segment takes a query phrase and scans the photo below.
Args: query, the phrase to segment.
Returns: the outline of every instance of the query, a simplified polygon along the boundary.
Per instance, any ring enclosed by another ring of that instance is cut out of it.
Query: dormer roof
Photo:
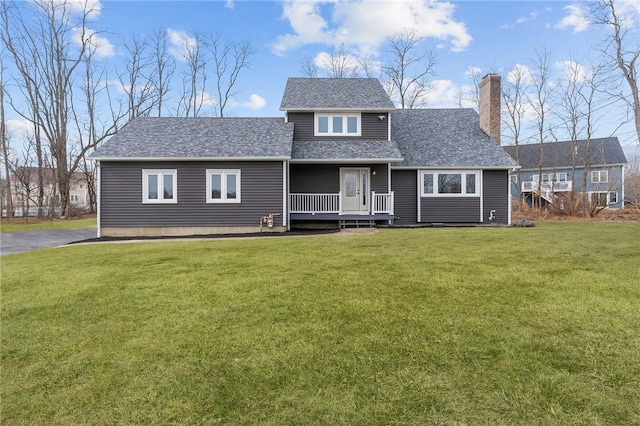
[[[386,112],[396,109],[393,103],[378,80],[374,78],[289,78],[286,85],[280,108],[284,111],[365,111]]]

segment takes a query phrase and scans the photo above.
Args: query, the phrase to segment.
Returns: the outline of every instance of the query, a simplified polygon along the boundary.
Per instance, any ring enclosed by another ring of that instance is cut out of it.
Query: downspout
[[[290,215],[288,207],[289,187],[289,161],[285,160],[283,162],[283,221],[284,221],[283,225],[289,232],[290,228]]]
[[[96,216],[97,228],[97,238],[101,238],[101,162],[96,160],[96,178],[97,182],[96,187],[96,210],[97,218]]]

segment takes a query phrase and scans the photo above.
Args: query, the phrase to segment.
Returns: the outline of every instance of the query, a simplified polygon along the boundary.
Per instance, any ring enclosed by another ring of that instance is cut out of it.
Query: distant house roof
[[[377,161],[384,162],[396,162],[402,160],[402,156],[395,142],[389,141],[347,140],[331,141],[293,141],[292,161],[344,161],[365,160],[371,162]]]
[[[288,78],[280,108],[282,110],[346,110],[389,111],[396,108],[378,80],[373,78]]]
[[[616,164],[623,164],[627,163],[625,155],[617,137],[610,137],[587,140],[552,142],[544,143],[541,156],[540,144],[512,145],[504,147],[507,152],[518,161],[523,169],[552,168],[570,168],[574,162],[576,167]]]
[[[496,141],[488,136],[479,128],[479,115],[472,109],[414,109],[412,110],[397,110],[390,113],[391,131],[392,139],[396,142],[405,160],[393,166],[399,167],[462,168],[515,168],[517,164]]]
[[[90,156],[93,160],[176,159],[289,159],[291,155],[291,147],[293,136],[293,123],[285,123],[283,118],[157,118],[145,117],[136,119],[128,124]]]
[[[38,167],[28,166],[20,166],[12,171],[12,179],[17,179],[23,182],[37,182],[39,178],[39,171]],[[43,181],[47,184],[53,184],[57,179],[56,173],[58,169],[50,167],[43,167],[42,170]],[[77,171],[70,174],[69,178],[71,182],[86,181],[86,175],[82,172]]]

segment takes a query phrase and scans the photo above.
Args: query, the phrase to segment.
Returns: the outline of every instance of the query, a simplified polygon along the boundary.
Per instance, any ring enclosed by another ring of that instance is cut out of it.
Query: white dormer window
[[[353,114],[354,113],[316,113],[315,116],[314,135],[319,136],[361,136],[361,114],[357,113]]]

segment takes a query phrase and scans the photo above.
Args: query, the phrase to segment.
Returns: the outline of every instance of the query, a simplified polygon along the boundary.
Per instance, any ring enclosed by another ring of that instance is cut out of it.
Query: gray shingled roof
[[[133,120],[106,142],[91,155],[91,159],[154,159],[189,158],[230,159],[237,158],[248,159],[277,158],[288,159],[291,155],[291,146],[293,138],[293,123],[286,123],[282,118],[156,118],[145,117]]]
[[[289,78],[287,82],[281,103],[280,110],[345,110],[378,111],[389,111],[396,108],[378,80],[371,78]]]
[[[455,167],[510,168],[518,165],[494,139],[487,136],[479,127],[479,115],[472,109],[415,109],[413,110],[397,110],[391,113],[390,121],[392,138],[398,145],[405,160],[394,166],[403,167],[439,167],[448,168]]]
[[[402,160],[402,156],[395,142],[389,141],[349,140],[339,140],[334,141],[294,141],[292,152],[292,161],[299,160],[317,160],[324,161],[331,160],[340,161],[359,160],[393,162]]]
[[[519,163],[523,169],[552,168],[570,168],[574,160],[577,167],[583,167],[586,163],[590,165],[621,164],[627,163],[625,155],[617,137],[611,137],[586,140],[568,141],[543,143],[542,162],[541,161],[540,144],[512,145],[503,147],[514,159],[519,158]]]

